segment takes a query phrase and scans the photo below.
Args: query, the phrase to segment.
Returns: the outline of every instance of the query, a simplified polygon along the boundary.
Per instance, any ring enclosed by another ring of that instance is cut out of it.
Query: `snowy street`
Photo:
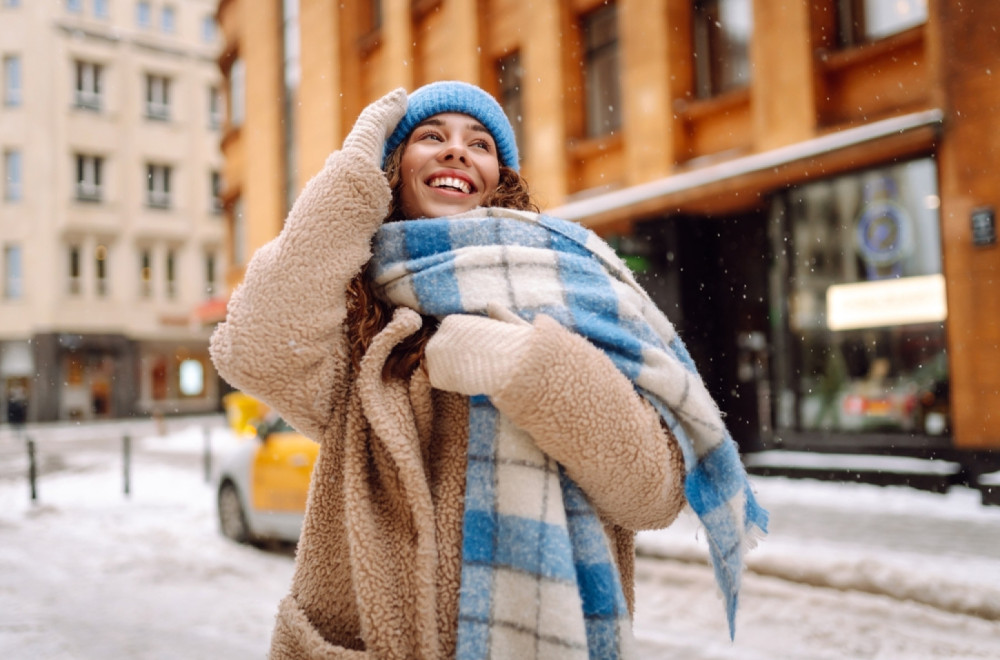
[[[205,442],[204,421],[188,424],[173,419],[165,436],[146,426],[135,431],[130,496],[124,496],[120,440],[93,443],[68,433],[39,444],[38,503],[30,503],[22,440],[5,433],[0,440],[0,657],[7,659],[232,659],[264,658],[276,605],[287,589],[294,562],[289,548],[261,550],[228,542],[217,532],[213,487],[204,480],[201,452]],[[908,660],[1000,657],[1000,507],[982,507],[977,492],[955,488],[945,496],[906,489],[754,477],[760,501],[772,512],[772,534],[748,557],[735,643],[729,641],[722,607],[692,516],[686,514],[668,530],[640,534],[635,627],[643,658],[689,660],[853,659]],[[217,419],[210,430],[214,459],[234,442]],[[60,442],[74,451],[55,451]]]

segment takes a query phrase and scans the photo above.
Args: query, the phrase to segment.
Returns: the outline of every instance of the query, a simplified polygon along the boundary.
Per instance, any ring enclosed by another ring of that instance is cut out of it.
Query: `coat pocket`
[[[370,657],[367,652],[349,649],[330,643],[317,631],[292,595],[288,595],[280,603],[270,647],[269,660],[365,660]]]

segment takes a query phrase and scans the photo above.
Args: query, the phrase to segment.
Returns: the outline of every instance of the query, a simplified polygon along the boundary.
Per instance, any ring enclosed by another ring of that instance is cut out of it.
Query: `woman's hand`
[[[533,326],[504,308],[490,306],[489,313],[492,318],[462,314],[446,316],[425,348],[425,362],[431,384],[435,388],[471,396],[479,394],[493,395],[508,381],[522,358],[535,331]]]
[[[407,94],[403,88],[397,88],[369,105],[361,112],[352,129],[344,141],[342,151],[352,153],[373,163],[380,168],[382,164],[385,141],[405,114],[407,109]]]

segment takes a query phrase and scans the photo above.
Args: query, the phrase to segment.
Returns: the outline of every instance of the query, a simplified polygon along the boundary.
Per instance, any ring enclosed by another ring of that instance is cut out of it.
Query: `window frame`
[[[153,264],[152,249],[144,246],[139,248],[139,296],[143,299],[148,299],[152,298],[153,292]]]
[[[4,244],[3,256],[4,260],[3,267],[3,298],[9,301],[20,300],[24,299],[24,268],[23,249],[21,245],[14,243]],[[11,257],[16,254],[16,258]]]
[[[839,49],[848,49],[883,40],[927,23],[929,11],[926,0],[918,0],[914,3],[909,0],[904,0],[908,9],[916,9],[917,21],[901,19],[886,25],[878,29],[869,29],[869,10],[871,0],[836,0],[835,5],[836,27],[836,44]],[[898,2],[890,5],[886,2],[885,6],[898,6]]]
[[[240,128],[245,121],[246,99],[246,72],[245,63],[238,55],[231,63],[227,76],[227,98],[226,119],[230,129]]]
[[[172,198],[171,181],[173,174],[173,167],[168,164],[147,162],[146,167],[146,204],[148,208],[163,209],[170,209],[172,205]]]
[[[20,107],[23,102],[23,69],[21,55],[13,54],[7,54],[3,56],[3,103],[5,107]]]
[[[732,92],[749,88],[752,83],[752,68],[750,60],[750,41],[753,37],[753,16],[752,0],[734,0],[742,3],[749,14],[749,21],[745,44],[725,38],[726,30],[723,26],[724,18],[722,14],[723,5],[730,0],[693,0],[691,17],[691,39],[694,95],[700,99],[714,98]],[[740,57],[732,56],[738,49]],[[746,72],[742,76],[740,70]]]
[[[103,107],[103,91],[104,65],[93,61],[74,59],[74,108],[100,112]]]
[[[136,12],[135,17],[137,26],[141,28],[150,28],[152,25],[152,8],[151,3],[146,0],[138,0],[135,6]]]
[[[583,58],[584,130],[587,138],[597,138],[615,134],[623,125],[621,78],[621,42],[619,26],[619,15],[617,3],[609,3],[581,16],[579,20]],[[599,28],[609,25],[608,34],[602,36],[597,33]],[[607,20],[604,26],[598,22]]]
[[[4,189],[4,200],[7,202],[20,202],[23,198],[23,155],[21,149],[9,149],[4,151],[3,165]]]
[[[524,68],[521,62],[521,54],[519,50],[514,50],[497,59],[494,67],[499,87],[499,102],[514,130],[516,142],[520,150],[525,151],[526,147],[522,119],[524,115],[524,96],[523,92]]]
[[[94,283],[96,296],[100,298],[105,298],[109,296],[110,290],[109,264],[110,258],[110,248],[103,242],[96,245],[94,249],[94,269],[95,278]]]
[[[76,157],[76,201],[101,202],[103,198],[103,183],[104,157],[95,155],[78,153]]]
[[[67,245],[67,293],[71,296],[78,296],[82,294],[82,250],[79,243],[71,243]]]
[[[176,274],[177,274],[177,248],[171,247],[166,251],[164,272],[165,282],[165,294],[168,299],[173,299],[177,298],[178,290]]]
[[[170,95],[172,83],[172,77],[164,75],[151,73],[145,73],[145,118],[160,121],[171,121],[171,108]]]
[[[168,4],[161,7],[160,12],[160,28],[163,33],[168,34],[175,34],[177,30],[177,9],[172,5]]]

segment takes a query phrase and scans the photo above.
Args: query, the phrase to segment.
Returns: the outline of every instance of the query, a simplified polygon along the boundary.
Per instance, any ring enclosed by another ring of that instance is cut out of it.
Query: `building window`
[[[237,59],[232,62],[229,73],[228,119],[230,128],[237,128],[242,126],[244,120],[245,100],[245,65],[241,59]]]
[[[108,0],[94,0],[93,11],[95,17],[102,19],[106,19],[110,16]]]
[[[139,292],[141,297],[149,299],[152,295],[152,258],[150,249],[146,248],[140,251],[139,259],[140,275],[140,285]]]
[[[149,1],[141,0],[136,5],[136,22],[139,27],[145,28],[150,27],[152,22],[151,7]]]
[[[882,0],[840,0],[837,4],[838,42],[841,47],[848,47],[881,39],[925,23],[928,16],[928,0],[895,0],[889,3]]]
[[[147,118],[159,120],[170,120],[170,78],[163,76],[148,74],[146,76],[146,114]]]
[[[3,97],[4,105],[10,107],[20,106],[22,101],[22,91],[21,60],[19,56],[12,55],[3,57]]]
[[[82,279],[81,264],[81,251],[79,245],[72,245],[68,247],[67,255],[68,259],[67,266],[67,290],[69,294],[75,296],[80,294],[82,290],[81,279]]]
[[[170,166],[154,164],[147,164],[147,205],[154,208],[170,208],[171,204],[171,181],[172,169]]]
[[[612,133],[621,126],[619,58],[619,48],[617,30],[617,6],[610,4],[583,17],[583,37],[585,53],[584,81],[587,137],[596,137]]]
[[[166,255],[166,293],[168,298],[175,298],[177,293],[176,276],[176,253],[174,249],[169,249]]]
[[[102,244],[98,244],[95,249],[95,255],[96,293],[98,297],[106,297],[109,289],[108,266],[108,250],[106,246]]]
[[[211,171],[210,176],[211,212],[214,214],[219,214],[223,211],[222,188],[223,186],[221,173],[217,171]]]
[[[8,245],[4,247],[4,280],[3,284],[4,298],[8,300],[18,300],[22,298],[23,294],[23,281],[21,248],[17,245]]]
[[[514,52],[499,59],[496,66],[496,73],[500,88],[500,103],[515,132],[515,138],[519,147],[523,150],[525,145],[522,120],[523,114],[523,96],[522,91],[523,71],[519,52]]]
[[[218,37],[217,25],[213,16],[211,15],[204,15],[201,20],[201,39],[204,44],[213,44],[217,41]]]
[[[102,182],[104,161],[103,157],[84,155],[76,155],[76,199],[82,201],[100,201],[102,197]]]
[[[77,60],[75,64],[75,107],[89,110],[100,111],[102,106],[102,90],[103,66],[95,63]]]
[[[360,28],[360,34],[366,35],[380,30],[383,22],[383,9],[381,0],[368,0],[361,3],[360,17],[361,21]]]
[[[4,197],[6,201],[18,201],[22,199],[22,163],[21,152],[17,150],[9,150],[4,153]]]
[[[82,0],[65,0],[65,7],[68,12],[75,13],[80,13],[82,10]]]
[[[232,264],[237,267],[244,265],[246,258],[246,226],[244,208],[242,198],[238,198],[232,208],[232,239],[231,243],[232,249]]]
[[[220,128],[223,120],[222,103],[222,99],[220,91],[217,86],[211,86],[208,90],[208,105],[209,129],[216,130]]]
[[[185,397],[202,397],[205,393],[205,369],[203,363],[199,360],[195,358],[187,358],[180,361],[178,368],[178,389],[181,395]]]
[[[946,435],[950,426],[949,375],[945,330],[947,311],[942,261],[937,173],[933,159],[923,159],[796,186],[782,196],[772,218],[771,242],[778,258],[773,265],[785,273],[772,278],[787,289],[773,293],[788,301],[787,317],[780,323],[789,333],[788,350],[774,352],[778,392],[777,427],[805,431]]]
[[[161,29],[164,33],[173,34],[176,29],[176,12],[174,7],[168,5],[161,8],[161,19],[160,23]]]
[[[700,98],[708,98],[733,90],[747,87],[750,81],[749,40],[753,30],[751,0],[696,0],[694,4],[693,27],[694,66],[696,94]]]
[[[216,291],[216,282],[217,276],[216,257],[214,252],[210,251],[205,253],[205,294],[209,297],[215,296]]]

